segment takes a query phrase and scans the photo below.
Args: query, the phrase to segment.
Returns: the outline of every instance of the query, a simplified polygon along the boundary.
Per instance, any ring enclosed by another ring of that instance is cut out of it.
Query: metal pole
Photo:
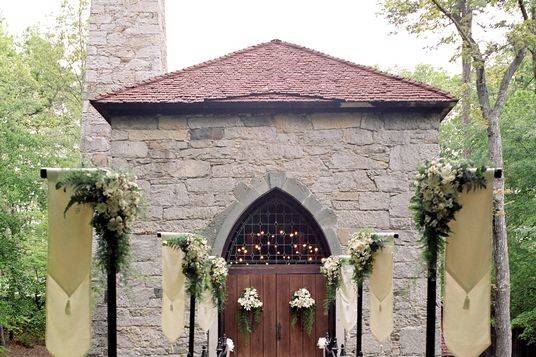
[[[363,294],[363,287],[362,282],[358,284],[358,288],[357,311],[357,315],[356,338],[356,356],[359,357],[363,356],[362,347],[362,322]]]
[[[108,347],[108,357],[117,357],[117,311],[116,288],[116,275],[117,271],[116,260],[116,241],[110,241],[111,253],[111,257],[108,265],[107,278],[107,313]]]
[[[194,355],[194,344],[195,322],[195,305],[196,303],[195,294],[190,295],[190,304],[189,325],[189,340],[188,357],[193,357]]]
[[[437,257],[434,257],[430,263],[428,268],[427,289],[427,309],[426,332],[426,357],[435,357],[436,317],[436,308],[437,286]]]

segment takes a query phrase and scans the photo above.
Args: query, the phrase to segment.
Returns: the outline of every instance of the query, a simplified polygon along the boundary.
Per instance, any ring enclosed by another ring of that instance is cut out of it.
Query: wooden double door
[[[249,266],[231,267],[228,279],[228,298],[222,318],[224,334],[235,342],[235,356],[244,357],[291,357],[301,357],[322,356],[321,352],[316,345],[319,337],[324,336],[329,329],[332,318],[324,313],[324,301],[326,297],[325,279],[319,272],[319,265],[276,265],[272,266]],[[257,289],[263,303],[262,319],[251,334],[242,334],[238,327],[237,300],[246,287],[253,287]],[[292,327],[289,304],[293,292],[303,287],[309,290],[316,302],[316,316],[310,336],[304,331],[299,323]]]

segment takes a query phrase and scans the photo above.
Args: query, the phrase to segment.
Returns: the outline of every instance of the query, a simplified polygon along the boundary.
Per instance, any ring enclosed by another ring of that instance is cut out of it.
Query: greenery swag
[[[89,204],[94,211],[91,223],[95,230],[98,238],[97,242],[96,261],[98,266],[105,272],[110,267],[115,266],[117,272],[125,272],[130,252],[129,234],[133,223],[139,211],[139,207],[141,191],[137,184],[127,175],[104,170],[74,170],[67,173],[56,185],[56,189],[72,187],[73,191],[71,198],[65,209],[65,213],[75,204]]]
[[[303,328],[304,328],[308,335],[311,335],[312,327],[314,322],[315,316],[315,301],[312,297],[309,291],[305,288],[301,288],[293,293],[293,295],[289,303],[290,307],[291,317],[291,322],[292,326],[295,326],[299,319],[300,320]]]
[[[350,264],[353,265],[354,269],[353,279],[356,285],[362,283],[364,279],[370,275],[373,269],[374,253],[379,250],[384,246],[384,242],[380,237],[369,230],[362,230],[354,234],[353,234],[348,243],[348,249],[350,257]]]
[[[433,264],[444,249],[450,231],[449,224],[454,218],[456,212],[463,208],[459,202],[459,193],[479,188],[485,188],[485,166],[472,170],[467,162],[438,159],[439,160],[428,161],[419,169],[419,173],[414,183],[415,191],[410,204],[416,226],[421,231],[422,235],[420,242],[423,248],[424,257],[428,264]]]
[[[330,256],[330,257],[322,259],[322,265],[320,268],[321,273],[326,279],[327,294],[324,306],[326,313],[330,306],[335,302],[337,290],[341,285],[342,278],[341,273],[341,269],[344,262],[345,264],[345,259],[341,256]]]
[[[240,331],[244,334],[253,332],[257,324],[259,323],[263,308],[263,304],[259,297],[258,291],[254,288],[248,287],[242,293],[240,297],[237,301],[239,306],[238,317],[238,322]]]
[[[210,288],[212,295],[213,301],[220,311],[223,310],[224,304],[227,298],[226,285],[227,278],[228,274],[228,267],[226,262],[224,258],[218,257],[210,256],[208,260],[208,273]]]
[[[208,253],[210,249],[204,237],[200,235],[187,233],[182,233],[161,243],[176,249],[180,249],[185,253],[182,265],[182,271],[187,280],[186,289],[189,295],[193,295],[199,299],[204,291],[209,290],[211,294],[214,303],[221,311],[226,299],[226,282],[228,274],[228,269],[226,261],[220,257],[209,256]]]

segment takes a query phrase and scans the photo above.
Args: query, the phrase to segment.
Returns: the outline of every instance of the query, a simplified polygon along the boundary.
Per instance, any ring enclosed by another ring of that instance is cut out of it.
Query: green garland
[[[93,215],[91,223],[97,233],[97,249],[95,256],[97,265],[104,273],[112,266],[120,273],[124,273],[127,269],[130,252],[129,234],[133,223],[138,214],[141,191],[137,185],[129,176],[105,170],[74,170],[66,173],[56,185],[56,189],[72,187],[73,193],[65,209],[65,214],[74,204],[89,204],[93,209]]]
[[[259,297],[257,290],[254,288],[249,287],[244,290],[241,295],[237,301],[238,305],[238,323],[240,331],[244,334],[248,334],[253,332],[260,321],[263,309],[263,304]]]
[[[367,277],[371,274],[373,269],[374,253],[384,247],[384,242],[380,236],[374,234],[371,230],[361,230],[353,235],[348,242],[348,249],[350,256],[350,262],[354,267],[353,280],[356,286],[362,283],[366,277]]]
[[[294,327],[300,319],[302,326],[308,335],[311,335],[312,327],[314,323],[315,317],[316,304],[309,291],[305,288],[301,288],[293,293],[291,301],[289,302],[291,315],[291,323]]]
[[[460,192],[472,190],[479,188],[485,188],[485,167],[470,169],[469,163],[460,161],[450,162],[444,159],[428,161],[419,169],[419,173],[414,183],[415,192],[410,202],[410,206],[416,226],[420,230],[422,235],[419,241],[422,247],[424,257],[429,265],[435,263],[438,257],[444,250],[447,238],[450,232],[449,224],[456,214],[462,207],[459,201]]]
[[[220,311],[222,311],[227,297],[226,285],[228,273],[228,267],[226,261],[221,257],[215,257],[211,256],[208,260],[208,274],[210,282],[209,288],[212,294],[213,301]]]
[[[207,286],[208,273],[207,275],[208,252],[209,248],[204,237],[195,234],[183,233],[162,242],[162,243],[175,249],[181,249],[185,254],[182,265],[182,271],[187,280],[186,285],[186,290],[190,296],[194,296],[199,299]]]
[[[326,299],[324,303],[324,309],[327,314],[330,306],[335,303],[337,290],[340,288],[342,280],[341,269],[343,264],[345,260],[340,256],[330,256],[330,257],[322,259],[322,265],[320,268],[320,272],[326,279],[326,286],[327,290],[326,295]]]

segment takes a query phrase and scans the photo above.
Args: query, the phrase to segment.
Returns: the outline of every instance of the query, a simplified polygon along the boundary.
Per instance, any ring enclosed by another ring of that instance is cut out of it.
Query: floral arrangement
[[[232,339],[228,338],[226,338],[226,346],[227,352],[234,352],[234,343]]]
[[[178,248],[184,252],[184,259],[182,265],[182,273],[187,277],[186,291],[192,296],[200,297],[202,293],[206,288],[207,284],[207,264],[209,259],[208,254],[209,248],[205,238],[199,235],[187,233],[182,233],[163,242],[164,245],[167,245],[177,249]]]
[[[383,247],[384,243],[380,237],[374,234],[369,230],[362,230],[354,234],[353,234],[348,243],[348,249],[350,256],[350,262],[354,267],[353,279],[357,286],[359,284],[372,272],[373,266],[373,254]]]
[[[291,312],[291,320],[292,326],[295,326],[298,320],[302,320],[301,321],[302,326],[306,331],[309,336],[311,333],[315,315],[315,301],[312,297],[309,291],[305,288],[301,288],[293,293],[293,295],[289,303]]]
[[[318,339],[317,346],[318,348],[324,350],[328,347],[328,342],[326,338],[325,337],[321,337]]]
[[[329,306],[335,302],[337,289],[340,287],[342,278],[341,273],[341,269],[344,259],[340,256],[330,256],[330,257],[322,259],[322,265],[320,268],[320,272],[326,279],[327,295],[326,300],[324,305],[326,312]]]
[[[485,179],[484,175],[486,168],[469,169],[469,164],[460,160],[450,161],[443,158],[431,161],[427,161],[420,169],[414,184],[415,191],[410,204],[416,226],[423,233],[420,242],[423,246],[424,256],[429,264],[435,262],[438,256],[444,249],[446,242],[446,238],[450,234],[449,223],[454,217],[455,213],[461,209],[459,201],[459,193],[463,191],[485,187]]]
[[[210,283],[210,289],[212,293],[213,301],[220,311],[222,310],[227,297],[226,290],[226,284],[228,273],[228,267],[226,262],[224,258],[218,257],[210,256],[208,260],[208,275]]]
[[[134,179],[125,174],[104,170],[74,170],[67,173],[56,185],[56,189],[64,188],[68,186],[73,188],[73,193],[65,209],[65,213],[75,204],[89,204],[94,211],[91,223],[97,233],[97,250],[95,255],[97,264],[104,272],[113,267],[116,272],[125,273],[130,253],[129,233],[139,211],[141,191]]]
[[[242,333],[249,333],[253,332],[256,326],[260,321],[262,310],[263,304],[259,297],[258,291],[254,288],[249,287],[244,290],[241,295],[237,302],[239,306],[239,327]]]

